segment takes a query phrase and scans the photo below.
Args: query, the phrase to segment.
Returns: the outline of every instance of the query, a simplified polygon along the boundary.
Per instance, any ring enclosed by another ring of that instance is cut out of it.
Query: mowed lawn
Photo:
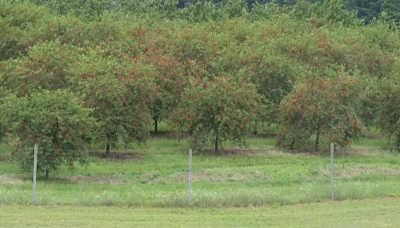
[[[219,227],[336,227],[358,227],[362,228],[371,227],[399,227],[400,221],[400,198],[386,198],[384,199],[372,199],[349,201],[342,201],[306,204],[283,206],[251,208],[222,208],[218,209],[212,208],[203,209],[195,208],[143,208],[111,207],[87,207],[65,206],[0,206],[0,227]]]

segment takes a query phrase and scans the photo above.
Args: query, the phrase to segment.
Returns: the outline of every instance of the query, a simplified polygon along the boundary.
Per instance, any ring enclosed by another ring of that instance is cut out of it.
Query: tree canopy
[[[59,90],[53,91],[43,90],[43,91],[32,93],[31,96],[17,97],[14,95],[10,95],[2,99],[1,110],[1,124],[11,133],[18,137],[18,142],[16,148],[15,155],[23,170],[31,170],[33,159],[33,154],[32,145],[38,144],[39,148],[38,157],[38,171],[46,171],[46,178],[49,172],[57,170],[62,163],[67,164],[70,169],[74,169],[74,161],[78,161],[84,164],[87,160],[87,153],[84,146],[85,146],[93,128],[96,124],[95,119],[90,117],[91,110],[83,107],[83,102],[76,98],[76,95],[66,90]]]
[[[397,128],[399,112],[394,104],[397,98],[391,93],[397,93],[396,83],[399,79],[399,42],[397,1],[384,0],[368,1],[333,0],[329,1],[263,1],[259,2],[239,0],[219,1],[194,1],[156,0],[149,1],[126,0],[122,1],[80,0],[64,1],[42,0],[22,1],[0,0],[0,104],[5,107],[0,113],[0,136],[18,137],[26,148],[33,147],[34,140],[11,124],[21,122],[15,118],[53,126],[48,132],[56,131],[55,123],[29,113],[25,110],[42,111],[60,122],[71,111],[90,135],[76,134],[75,138],[46,145],[46,157],[58,153],[57,146],[71,144],[71,151],[84,149],[84,143],[96,140],[102,142],[108,155],[111,145],[120,141],[145,143],[152,129],[157,130],[158,121],[168,121],[189,139],[195,147],[204,147],[213,143],[216,148],[227,139],[243,145],[246,138],[263,125],[276,124],[285,128],[278,145],[287,148],[308,146],[306,141],[315,136],[320,148],[330,140],[341,146],[347,146],[361,135],[362,130],[377,127],[389,137],[400,139]],[[45,165],[43,170],[54,170],[60,163]],[[57,97],[68,100],[58,101],[62,111],[58,114]],[[68,162],[81,157],[73,155]],[[80,129],[71,126],[70,132]]]

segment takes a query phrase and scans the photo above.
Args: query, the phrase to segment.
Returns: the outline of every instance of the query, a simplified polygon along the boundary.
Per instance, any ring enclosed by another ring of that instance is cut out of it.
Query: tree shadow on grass
[[[143,155],[137,154],[130,152],[126,152],[116,151],[110,152],[109,156],[107,158],[104,151],[90,151],[88,156],[100,158],[103,161],[107,160],[122,161],[126,161],[133,162],[138,161],[143,159]]]
[[[217,157],[221,157],[240,156],[260,156],[263,150],[261,149],[246,148],[236,147],[223,147],[217,152],[215,152],[215,150],[210,148],[204,149],[200,151],[196,151],[193,153],[197,156],[203,156],[208,157],[206,156]]]

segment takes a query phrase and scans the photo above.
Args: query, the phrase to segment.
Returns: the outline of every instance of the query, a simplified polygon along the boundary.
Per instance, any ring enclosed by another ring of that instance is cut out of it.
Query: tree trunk
[[[106,149],[106,157],[109,157],[110,151],[110,142],[107,142]]]
[[[255,127],[253,132],[256,137],[258,135],[258,131],[257,127]]]
[[[218,143],[219,145],[218,138],[218,134],[216,134],[215,143],[215,152],[218,152]]]
[[[49,175],[49,171],[47,169],[45,172],[46,179],[48,179]]]
[[[318,152],[319,148],[319,134],[321,133],[317,132],[316,138],[315,151]]]
[[[158,132],[158,120],[156,119],[154,119],[154,133],[157,134]]]
[[[292,141],[290,146],[290,150],[293,150],[294,149],[295,141]]]

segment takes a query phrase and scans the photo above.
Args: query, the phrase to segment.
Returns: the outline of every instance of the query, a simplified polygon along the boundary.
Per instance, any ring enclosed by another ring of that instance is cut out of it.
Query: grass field
[[[87,207],[65,206],[0,206],[0,227],[297,227],[358,227],[362,228],[375,227],[398,227],[400,223],[400,198],[395,198],[382,199],[330,202],[284,206],[267,207],[227,208],[218,209],[214,208],[203,209],[195,208],[188,209],[178,208],[138,208],[116,207]]]
[[[227,143],[221,153],[217,154],[210,149],[200,153],[194,153],[193,162],[194,179],[192,204],[188,205],[188,143],[171,138],[155,137],[148,141],[146,145],[119,145],[108,160],[100,156],[105,152],[101,145],[94,145],[90,148],[92,156],[88,165],[83,167],[77,165],[74,173],[62,166],[59,171],[50,173],[50,179],[45,179],[43,172],[38,175],[36,205],[32,205],[32,175],[20,172],[19,168],[10,158],[11,147],[0,143],[0,227],[125,227],[129,226],[150,227],[362,227],[397,227],[400,222],[400,153],[388,150],[391,146],[381,138],[375,136],[360,140],[348,149],[338,149],[335,153],[335,202],[330,201],[330,164],[329,149],[324,149],[317,153],[310,151],[283,151],[275,148],[276,140],[272,138],[251,138],[247,147],[243,148]],[[160,125],[167,130],[167,126]]]
[[[286,205],[302,203],[324,202],[330,199],[330,161],[328,149],[317,153],[305,151],[281,151],[274,148],[275,139],[254,138],[249,140],[249,147],[239,148],[227,143],[224,151],[219,154],[209,151],[194,154],[193,163],[194,178],[192,207],[210,208],[239,207],[257,207],[269,205]],[[42,173],[38,175],[37,198],[37,205],[109,206],[160,207],[188,207],[188,142],[171,139],[153,138],[146,145],[138,146],[130,145],[128,149],[122,149],[111,154],[119,159],[104,159],[100,157],[92,157],[89,165],[82,167],[78,166],[73,173],[63,167],[56,173],[50,173],[50,177],[47,181]],[[400,157],[398,153],[385,150],[382,139],[370,139],[349,149],[340,149],[336,152],[335,163],[335,196],[336,200],[394,197],[400,196]],[[32,174],[21,174],[16,164],[5,158],[0,161],[0,205],[26,205],[31,202],[32,182]],[[3,158],[9,153],[10,147],[4,145],[0,147]],[[91,149],[100,150],[101,148],[95,146]],[[98,154],[104,153],[102,149]]]

